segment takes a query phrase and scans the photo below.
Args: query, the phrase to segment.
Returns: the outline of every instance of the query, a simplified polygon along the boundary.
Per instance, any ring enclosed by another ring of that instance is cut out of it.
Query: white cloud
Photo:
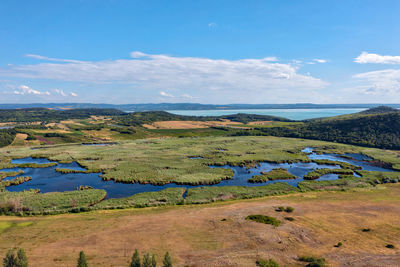
[[[369,63],[382,64],[400,64],[400,56],[396,56],[382,55],[371,53],[366,52],[362,52],[355,60],[356,63],[365,64]]]
[[[72,97],[76,97],[79,96],[75,93],[73,92],[67,93],[63,91],[65,90],[57,89],[53,89],[53,91],[57,94],[63,96],[61,97],[66,97],[70,96]]]
[[[325,63],[328,61],[324,59],[314,59],[313,61],[317,62],[318,63]]]
[[[145,59],[118,60],[93,62],[85,61],[79,61],[75,63],[44,63],[28,65],[14,65],[7,68],[0,69],[0,76],[6,76],[56,80],[91,83],[111,83],[115,82],[140,85],[144,87],[150,87],[187,88],[191,86],[203,88],[209,87],[218,88],[249,88],[253,87],[262,88],[278,87],[282,88],[293,87],[305,87],[320,88],[327,84],[319,79],[297,73],[298,68],[290,64],[274,63],[269,62],[276,58],[228,60],[186,57],[174,57],[166,55],[148,55]]]
[[[173,98],[174,96],[171,94],[167,93],[163,91],[161,91],[160,94],[161,96]]]
[[[271,62],[278,61],[278,58],[276,57],[266,57],[262,59],[265,61],[270,61]]]
[[[135,52],[131,52],[130,55],[132,58],[140,58],[145,57],[148,55],[139,51],[133,51]]]
[[[58,93],[56,94],[60,94],[60,95],[65,97],[66,96],[68,95],[62,90],[56,89],[54,89],[54,92]]]
[[[34,59],[50,61],[61,62],[76,63],[83,62],[81,61],[76,60],[62,59],[52,58],[39,55],[33,54],[26,54],[25,57],[34,58]]]
[[[210,22],[208,25],[209,28],[214,28],[218,25],[214,22]]]
[[[48,91],[44,92],[38,91],[33,89],[28,86],[24,85],[19,85],[13,92],[13,94],[20,95],[50,95],[50,93]]]
[[[400,95],[400,69],[387,69],[385,70],[373,71],[354,75],[353,78],[359,79],[363,84],[359,88],[364,94],[387,97],[390,100],[399,99]]]
[[[177,57],[166,55],[151,55],[136,51],[131,54],[132,59],[124,59],[101,61],[80,61],[68,62],[61,60],[57,62],[42,62],[37,64],[21,65],[12,65],[0,69],[0,76],[33,79],[43,79],[48,81],[82,83],[89,85],[103,86],[121,84],[137,92],[143,91],[158,92],[163,91],[167,88],[179,95],[195,93],[201,97],[196,99],[205,102],[213,101],[270,102],[280,99],[295,101],[307,101],[310,91],[320,89],[329,84],[317,78],[299,73],[300,65],[293,63],[279,63],[275,57],[270,57],[258,59],[247,59],[231,60],[189,57]]]
[[[182,97],[185,98],[189,99],[193,99],[194,97],[188,94],[183,94]]]

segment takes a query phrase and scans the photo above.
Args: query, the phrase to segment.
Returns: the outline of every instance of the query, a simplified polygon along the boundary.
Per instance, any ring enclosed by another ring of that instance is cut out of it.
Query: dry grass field
[[[143,126],[148,129],[190,129],[203,128],[207,128],[215,126],[221,126],[238,125],[242,125],[242,123],[238,122],[233,122],[228,120],[224,120],[222,121],[160,121],[149,124],[144,124]]]
[[[84,250],[87,255],[90,266],[127,266],[131,255],[135,248],[157,254],[159,263],[163,254],[168,250],[171,254],[175,266],[255,266],[256,258],[273,258],[282,266],[306,266],[297,260],[297,256],[312,256],[325,258],[329,266],[400,266],[400,184],[380,186],[374,189],[342,192],[316,192],[251,200],[231,201],[206,205],[102,211],[54,216],[21,218],[15,217],[0,217],[0,252],[3,256],[9,248],[15,246],[26,248],[31,266],[75,266],[79,250]],[[262,214],[272,216],[285,222],[275,229],[273,226],[245,220],[248,214]],[[295,208],[294,213],[275,212],[277,206],[290,206]],[[294,221],[285,221],[284,216],[294,217]],[[394,244],[394,249],[386,248],[386,244]],[[342,242],[344,246],[334,247],[338,242]],[[370,232],[363,232],[362,228],[370,228]]]
[[[247,124],[252,125],[268,125],[272,123],[272,121],[252,121],[254,122],[250,122]]]

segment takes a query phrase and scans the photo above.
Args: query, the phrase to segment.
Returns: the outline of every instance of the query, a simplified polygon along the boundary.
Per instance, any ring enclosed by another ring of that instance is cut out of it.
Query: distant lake
[[[229,115],[238,113],[242,113],[262,115],[269,115],[287,118],[293,120],[301,120],[308,119],[341,115],[354,113],[366,110],[365,108],[349,108],[347,109],[248,109],[226,110],[167,110],[167,112],[180,115],[195,116],[214,116]]]

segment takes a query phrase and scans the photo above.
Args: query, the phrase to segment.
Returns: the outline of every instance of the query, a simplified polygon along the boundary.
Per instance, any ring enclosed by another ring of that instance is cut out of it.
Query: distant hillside
[[[147,112],[138,112],[132,113],[122,116],[116,118],[121,124],[128,125],[141,125],[146,123],[150,123],[158,121],[209,121],[224,120],[224,119],[237,122],[246,123],[254,121],[291,121],[287,119],[279,117],[265,115],[245,114],[239,113],[239,114],[220,116],[188,116],[172,114],[164,111],[151,111]]]
[[[302,124],[297,126],[286,127],[260,128],[256,129],[266,135],[282,136],[291,137],[313,139],[351,144],[357,145],[391,149],[400,149],[400,113],[399,111],[381,107],[364,112],[322,119],[306,121]]]
[[[0,104],[0,109],[31,108],[38,108],[36,107],[59,109],[75,109],[98,108],[105,108],[107,109],[112,108],[130,112],[145,111],[179,110],[218,110],[241,109],[313,109],[336,108],[368,108],[377,107],[383,104],[314,104],[308,103],[286,104],[215,104],[217,105],[210,104],[188,103],[157,103],[135,104],[123,104],[119,105],[115,104],[105,104],[83,103],[32,103],[28,104]],[[400,104],[392,104],[388,106],[396,108],[400,108]]]
[[[88,118],[93,115],[100,116],[115,116],[125,114],[125,113],[119,110],[115,109],[81,109],[63,110],[63,111],[44,108],[28,108],[26,109],[6,109],[0,110],[0,122],[23,122],[46,121],[55,121],[71,119],[81,119]]]
[[[358,113],[361,114],[380,114],[392,112],[399,112],[399,110],[398,109],[386,106],[380,106],[372,108]]]

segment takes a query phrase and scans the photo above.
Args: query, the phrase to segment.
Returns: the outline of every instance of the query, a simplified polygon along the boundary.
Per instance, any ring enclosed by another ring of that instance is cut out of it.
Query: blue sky
[[[0,4],[0,103],[57,102],[129,103],[172,102],[223,103],[400,103],[400,1],[339,0],[335,1],[306,0],[246,1],[172,1],[64,0],[50,1],[23,1],[3,0]]]

